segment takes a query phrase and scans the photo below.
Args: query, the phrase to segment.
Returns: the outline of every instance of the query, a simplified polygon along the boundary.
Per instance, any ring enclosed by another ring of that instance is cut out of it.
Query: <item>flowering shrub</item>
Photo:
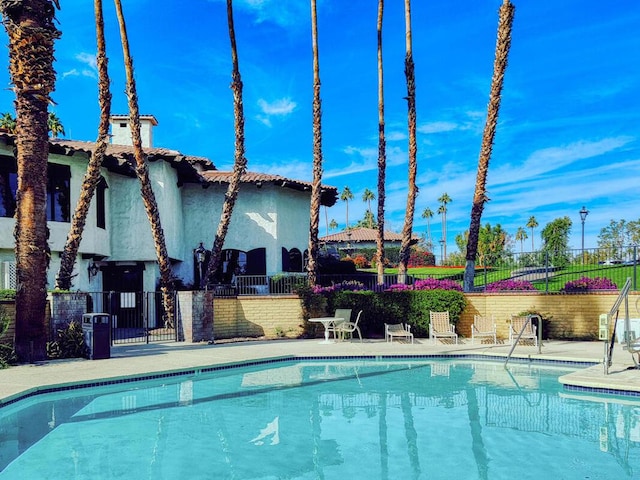
[[[504,280],[495,282],[486,285],[485,291],[488,292],[511,291],[535,291],[536,289],[530,281],[516,280],[512,280],[508,279]]]
[[[318,294],[334,292],[339,291],[356,291],[367,290],[364,284],[360,282],[356,281],[344,281],[342,282],[325,287],[316,285],[312,288],[312,292]]]
[[[353,258],[353,262],[356,266],[358,268],[366,268],[370,265],[367,259],[364,255],[359,254]]]
[[[448,279],[444,279],[426,278],[428,279],[418,280],[414,283],[414,290],[432,290],[436,289],[451,290],[462,291],[461,285],[457,282],[453,280]]]
[[[392,284],[385,290],[390,291],[399,291],[412,290],[412,288],[410,285],[402,284]]]
[[[594,277],[596,278],[583,277],[577,280],[567,282],[561,291],[570,293],[573,292],[585,292],[595,290],[617,290],[617,285],[608,278]]]
[[[416,267],[431,266],[435,265],[435,258],[433,253],[427,251],[412,249],[410,253],[410,257],[408,263],[408,267],[411,268]]]

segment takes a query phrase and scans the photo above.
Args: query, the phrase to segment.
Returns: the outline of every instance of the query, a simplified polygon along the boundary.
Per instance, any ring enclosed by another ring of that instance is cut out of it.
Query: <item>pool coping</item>
[[[426,360],[430,359],[439,360],[447,359],[462,360],[477,360],[495,362],[503,362],[506,357],[501,354],[471,353],[440,353],[431,354],[408,353],[404,354],[318,355],[304,354],[294,354],[226,362],[202,366],[189,367],[146,373],[106,377],[89,380],[82,380],[58,383],[33,387],[0,399],[0,409],[24,400],[42,395],[70,390],[80,390],[86,388],[141,382],[166,378],[196,376],[206,373],[244,367],[280,363],[289,361],[322,360],[395,360],[399,359],[416,360]],[[566,366],[574,368],[590,368],[598,366],[598,362],[589,359],[549,358],[533,358],[523,355],[511,356],[510,362],[517,364],[528,364],[558,366]],[[591,386],[573,384],[570,377],[573,373],[559,377],[559,381],[570,391],[629,396],[640,396],[640,390],[621,390],[603,387],[597,384]],[[568,383],[562,381],[568,378]]]

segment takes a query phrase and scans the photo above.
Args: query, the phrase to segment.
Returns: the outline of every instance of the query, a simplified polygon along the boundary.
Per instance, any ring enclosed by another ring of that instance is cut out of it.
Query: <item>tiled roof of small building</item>
[[[351,242],[355,243],[360,242],[375,242],[377,239],[377,230],[372,228],[358,227],[333,234],[321,237],[319,241],[326,242]],[[402,242],[402,234],[388,231],[384,231],[384,241],[393,241]],[[412,234],[412,243],[416,243],[419,239],[418,235]]]

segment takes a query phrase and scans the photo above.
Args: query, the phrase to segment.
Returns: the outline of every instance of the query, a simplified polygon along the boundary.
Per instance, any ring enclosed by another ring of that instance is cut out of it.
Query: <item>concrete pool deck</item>
[[[429,340],[420,338],[414,344],[398,342],[388,343],[380,339],[365,339],[361,344],[358,340],[327,344],[321,343],[320,339],[252,341],[214,344],[166,343],[118,345],[111,348],[111,358],[98,360],[71,359],[50,361],[34,364],[16,366],[0,371],[0,406],[32,393],[56,387],[121,379],[126,377],[152,375],[255,360],[288,357],[340,357],[418,355],[475,355],[506,358],[511,348],[510,344],[489,345],[471,344],[470,340],[464,339],[457,345],[439,343],[435,345]],[[630,354],[619,344],[615,344],[612,365],[607,376],[604,371],[603,360],[605,351],[603,341],[581,342],[551,340],[544,341],[540,355],[537,347],[530,345],[517,345],[511,358],[584,362],[599,362],[595,365],[579,370],[560,378],[563,384],[596,389],[635,392],[640,396],[640,370],[628,368],[634,365]]]

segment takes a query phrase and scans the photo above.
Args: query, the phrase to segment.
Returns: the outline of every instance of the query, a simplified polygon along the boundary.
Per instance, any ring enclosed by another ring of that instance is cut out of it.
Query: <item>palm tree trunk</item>
[[[206,273],[201,280],[201,288],[206,286],[206,282],[212,273],[216,271],[220,262],[223,247],[240,187],[242,176],[247,170],[247,161],[245,155],[245,147],[243,101],[243,85],[239,69],[233,18],[232,0],[227,0],[227,15],[232,57],[232,81],[231,88],[233,92],[234,102],[235,136],[235,153],[233,174],[226,193],[220,220],[212,248],[212,252]]]
[[[385,127],[384,106],[382,38],[383,13],[384,9],[384,0],[379,0],[378,5],[377,30],[377,44],[378,88],[378,174],[377,236],[376,239],[377,249],[376,253],[377,261],[377,281],[378,285],[384,285],[384,260],[385,256],[384,245],[384,209],[386,196],[385,191],[386,167],[386,150]]]
[[[475,264],[481,220],[484,205],[487,200],[486,191],[486,181],[495,135],[501,99],[501,94],[511,41],[511,30],[515,9],[509,0],[504,0],[499,12],[499,22],[494,64],[494,68],[487,115],[480,154],[474,196],[472,206],[466,257],[466,263],[463,284],[464,291],[468,292],[473,290],[474,286]]]
[[[110,82],[108,73],[104,31],[104,24],[102,0],[94,0],[94,5],[96,24],[97,54],[96,58],[99,77],[99,91],[100,119],[98,131],[98,136],[95,149],[89,161],[74,214],[72,219],[71,226],[61,258],[61,264],[56,279],[56,289],[69,290],[72,286],[73,271],[91,201],[100,178],[100,171],[105,152],[109,143],[109,120],[111,104]]]
[[[133,63],[130,53],[125,21],[122,9],[121,0],[114,0],[119,24],[122,43],[127,81],[127,92],[133,145],[137,176],[140,182],[141,194],[145,208],[150,224],[160,271],[160,284],[165,312],[165,327],[170,328],[175,327],[175,297],[172,292],[173,288],[172,272],[157,204],[151,183],[145,155],[143,151],[140,130],[139,110],[135,79],[133,73]]]
[[[416,111],[416,91],[412,47],[411,16],[410,12],[411,0],[405,0],[406,46],[405,71],[407,86],[408,120],[409,145],[408,160],[408,192],[404,225],[402,233],[402,237],[398,270],[399,282],[404,283],[410,254],[410,250],[413,220],[417,190],[416,184],[417,168]]]
[[[49,264],[50,252],[47,244],[48,232],[46,215],[48,146],[48,111],[49,95],[55,88],[54,53],[54,42],[60,35],[54,24],[54,8],[50,0],[0,0],[0,8],[9,40],[9,68],[16,95],[15,107],[17,116],[16,137],[16,152],[18,175],[16,222],[14,234],[16,245],[17,287],[16,300],[15,349],[20,362],[45,360],[46,356],[47,329],[45,323],[47,269]]]
[[[311,286],[315,285],[317,281],[318,235],[321,194],[322,169],[323,159],[322,154],[321,109],[320,86],[318,38],[317,21],[316,0],[311,0],[312,39],[313,57],[313,73],[314,79],[313,92],[313,174],[310,207],[310,220],[309,253],[307,269],[308,273],[309,282]]]

